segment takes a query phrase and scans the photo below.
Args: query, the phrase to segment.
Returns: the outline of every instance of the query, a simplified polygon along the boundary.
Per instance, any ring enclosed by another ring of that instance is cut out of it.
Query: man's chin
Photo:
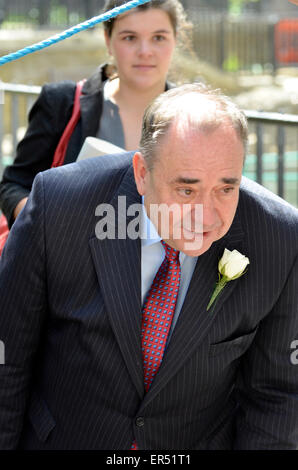
[[[186,254],[187,256],[196,257],[201,255],[208,251],[213,243],[224,236],[226,232],[210,231],[209,232],[197,233],[194,236],[181,239],[170,238],[172,239],[164,239],[169,245],[177,250],[182,252]]]
[[[206,252],[210,248],[215,239],[205,240],[202,236],[200,240],[191,240],[187,241],[187,240],[184,241],[179,243],[179,248],[178,246],[175,248],[184,253],[188,256],[195,257],[199,256]]]
[[[209,250],[213,242],[211,242],[207,244],[204,243],[201,247],[202,248],[198,248],[194,246],[192,247],[190,243],[188,243],[180,250],[183,252],[188,256],[195,257],[200,256]]]

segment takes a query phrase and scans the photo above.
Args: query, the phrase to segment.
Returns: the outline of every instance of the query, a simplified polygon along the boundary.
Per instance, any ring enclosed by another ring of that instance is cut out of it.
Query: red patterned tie
[[[181,271],[179,260],[179,251],[172,248],[163,241],[161,241],[166,252],[165,257],[154,279],[143,306],[142,315],[142,346],[145,390],[148,391],[159,368],[162,360],[168,335],[175,310],[179,288]],[[131,450],[138,450],[135,440],[132,445]]]

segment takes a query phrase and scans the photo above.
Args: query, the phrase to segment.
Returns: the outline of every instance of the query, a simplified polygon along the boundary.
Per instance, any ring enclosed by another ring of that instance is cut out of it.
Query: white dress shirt
[[[161,238],[157,232],[154,225],[147,215],[144,203],[141,221],[141,284],[142,306],[156,274],[165,257],[165,251],[161,243]],[[191,257],[180,251],[179,259],[181,268],[181,276],[178,297],[172,323],[167,342],[169,341],[176,324],[189,286],[197,260],[197,257]]]

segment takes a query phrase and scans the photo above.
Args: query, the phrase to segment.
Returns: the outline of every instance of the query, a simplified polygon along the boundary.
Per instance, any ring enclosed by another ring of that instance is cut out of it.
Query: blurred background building
[[[71,22],[77,16],[88,18],[97,15],[104,5],[104,0],[20,0],[0,0],[0,18],[4,21],[20,20],[31,21],[40,25],[47,25],[56,22]],[[282,17],[289,15],[298,17],[297,8],[286,0],[181,0],[186,9],[209,12],[215,12],[252,13],[277,14]]]
[[[181,0],[194,24],[194,49],[201,59],[224,70],[231,71],[249,69],[256,65],[269,69],[274,69],[279,65],[285,65],[298,62],[297,48],[298,40],[298,8],[286,0]],[[104,0],[0,0],[0,29],[26,28],[43,29],[62,29],[76,24],[99,14],[104,4]]]

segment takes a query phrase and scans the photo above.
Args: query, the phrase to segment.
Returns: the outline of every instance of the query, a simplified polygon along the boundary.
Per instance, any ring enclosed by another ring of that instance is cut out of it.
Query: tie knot
[[[166,259],[167,258],[170,260],[177,260],[179,256],[180,252],[177,250],[171,247],[165,242],[162,239],[161,242],[165,250]]]

